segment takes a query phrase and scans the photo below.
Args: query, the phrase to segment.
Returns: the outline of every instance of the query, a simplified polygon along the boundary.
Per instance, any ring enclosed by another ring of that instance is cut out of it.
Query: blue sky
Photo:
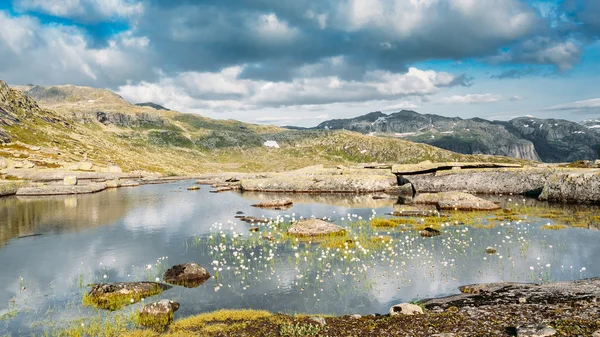
[[[485,0],[299,0],[295,1],[263,0],[196,1],[188,0],[0,0],[0,78],[11,84],[59,85],[70,84],[109,88],[132,102],[152,101],[180,111],[197,113],[214,118],[232,118],[250,122],[310,126],[332,118],[347,118],[378,110],[388,112],[406,109],[451,116],[505,119],[526,115],[577,120],[600,118],[600,91],[597,83],[600,77],[600,0]]]

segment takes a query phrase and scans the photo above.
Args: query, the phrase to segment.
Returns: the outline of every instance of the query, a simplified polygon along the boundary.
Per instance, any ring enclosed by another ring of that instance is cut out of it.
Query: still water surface
[[[386,313],[390,306],[399,302],[457,293],[457,286],[473,283],[504,281],[566,280],[600,276],[600,231],[580,228],[551,231],[538,229],[552,220],[534,219],[502,224],[491,229],[462,226],[448,226],[438,238],[421,238],[416,231],[403,231],[396,229],[374,229],[367,225],[352,224],[394,210],[394,200],[373,200],[371,195],[292,195],[296,204],[289,210],[264,210],[251,207],[252,203],[272,199],[277,195],[254,193],[227,193],[211,194],[205,185],[200,191],[187,191],[190,181],[109,190],[93,195],[33,198],[0,198],[0,317],[0,335],[11,334],[18,335],[44,331],[45,327],[34,322],[68,322],[78,317],[93,315],[95,310],[81,306],[81,299],[87,284],[97,282],[160,280],[165,269],[175,264],[194,261],[208,269],[214,277],[198,288],[190,289],[175,287],[147,301],[166,298],[182,303],[175,319],[222,308],[250,308],[289,313],[361,314]],[[261,226],[261,234],[249,234],[252,225],[237,221],[234,217],[238,211],[257,217],[279,218],[286,222],[301,217],[326,217],[347,228],[353,241],[362,243],[347,249],[291,240],[272,242],[261,238],[264,233],[276,231],[273,226]],[[531,200],[502,199],[502,203],[535,203]],[[486,246],[495,246],[498,252],[494,256],[485,254]],[[135,311],[142,303],[127,308]]]

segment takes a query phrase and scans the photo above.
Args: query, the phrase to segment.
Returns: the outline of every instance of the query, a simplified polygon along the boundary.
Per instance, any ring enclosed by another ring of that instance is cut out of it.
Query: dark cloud
[[[520,68],[515,68],[506,70],[499,73],[491,75],[490,78],[497,79],[517,79],[528,76],[535,75],[539,74],[539,72],[536,68],[530,67],[524,67]]]

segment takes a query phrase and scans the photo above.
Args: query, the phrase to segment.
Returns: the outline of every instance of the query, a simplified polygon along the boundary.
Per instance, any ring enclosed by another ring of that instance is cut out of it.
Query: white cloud
[[[407,73],[393,73],[385,71],[369,71],[362,81],[342,79],[336,76],[330,76],[310,78],[301,78],[279,82],[239,78],[244,67],[231,67],[215,73],[205,72],[184,72],[172,78],[163,78],[157,83],[144,82],[122,86],[117,93],[134,102],[151,101],[159,103],[177,110],[190,111],[201,109],[229,110],[234,109],[257,109],[266,107],[315,106],[343,102],[354,102],[380,100],[395,100],[401,97],[433,94],[441,88],[452,84],[456,76],[444,72],[426,71],[411,67]]]
[[[447,97],[443,97],[437,100],[436,103],[441,104],[466,104],[487,103],[491,103],[500,101],[503,97],[500,95],[496,95],[488,93],[484,94],[475,94],[459,95],[455,95]]]
[[[100,83],[106,85],[116,81],[120,82],[123,77],[134,79],[145,76],[152,70],[147,63],[150,57],[148,50],[149,39],[145,37],[136,36],[130,31],[123,32],[112,37],[103,48],[93,48],[89,46],[84,33],[76,27],[53,24],[48,26],[41,24],[37,19],[27,16],[12,17],[0,10],[0,54],[2,58],[0,65],[0,77],[10,83],[21,83],[25,79],[33,80],[35,84],[63,84],[67,83],[90,84]]]
[[[260,14],[256,21],[250,24],[252,28],[254,28],[258,34],[260,36],[266,39],[274,39],[279,41],[286,40],[290,40],[294,38],[298,33],[297,29],[290,27],[287,22],[281,21],[274,12],[267,14]]]
[[[600,108],[600,98],[596,98],[594,99],[584,100],[558,105],[553,106],[541,109],[541,111],[550,111],[573,110],[584,110]]]

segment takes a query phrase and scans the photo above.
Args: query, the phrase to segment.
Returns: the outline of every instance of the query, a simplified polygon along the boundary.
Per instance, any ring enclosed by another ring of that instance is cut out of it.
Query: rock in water
[[[180,305],[178,302],[171,301],[166,299],[145,305],[139,312],[139,321],[141,325],[154,328],[163,328],[172,322],[173,320],[174,313],[179,309]]]
[[[432,237],[441,235],[441,232],[438,230],[434,229],[430,227],[428,227],[419,232],[419,234],[423,237]]]
[[[195,185],[195,186],[188,187],[187,190],[193,191],[195,190],[199,190],[201,189],[200,186]]]
[[[296,222],[289,228],[288,233],[295,236],[306,237],[316,236],[333,235],[341,235],[345,233],[345,230],[341,227],[337,225],[318,219],[314,219],[303,219]]]
[[[414,203],[419,204],[437,204],[440,209],[455,210],[483,210],[487,211],[500,209],[500,206],[492,202],[467,193],[459,192],[442,192],[438,193],[426,193],[417,195],[413,200]]]
[[[140,301],[141,299],[156,295],[171,287],[164,284],[153,282],[119,282],[121,283],[99,284],[93,285],[91,291],[84,297],[84,305],[92,305],[107,310],[117,310],[123,307]]]
[[[277,199],[275,200],[267,201],[251,205],[254,207],[265,208],[267,208],[284,207],[293,205],[293,201],[290,199]]]
[[[391,316],[404,315],[410,315],[423,314],[423,311],[421,307],[413,304],[407,303],[400,303],[402,304],[395,305],[390,308],[389,313]]]
[[[542,325],[529,325],[527,326],[522,326],[517,329],[517,336],[522,337],[545,337],[552,336],[556,335],[557,331],[550,327]]]
[[[187,288],[194,288],[199,286],[208,280],[211,276],[204,268],[197,264],[193,262],[188,262],[188,263],[176,265],[166,271],[163,278],[166,282],[171,284],[183,286]]]
[[[486,253],[490,254],[494,254],[498,251],[495,248],[490,246],[491,247],[487,247],[486,249]]]
[[[65,176],[63,180],[63,185],[68,186],[72,186],[77,185],[78,181],[76,176]]]

